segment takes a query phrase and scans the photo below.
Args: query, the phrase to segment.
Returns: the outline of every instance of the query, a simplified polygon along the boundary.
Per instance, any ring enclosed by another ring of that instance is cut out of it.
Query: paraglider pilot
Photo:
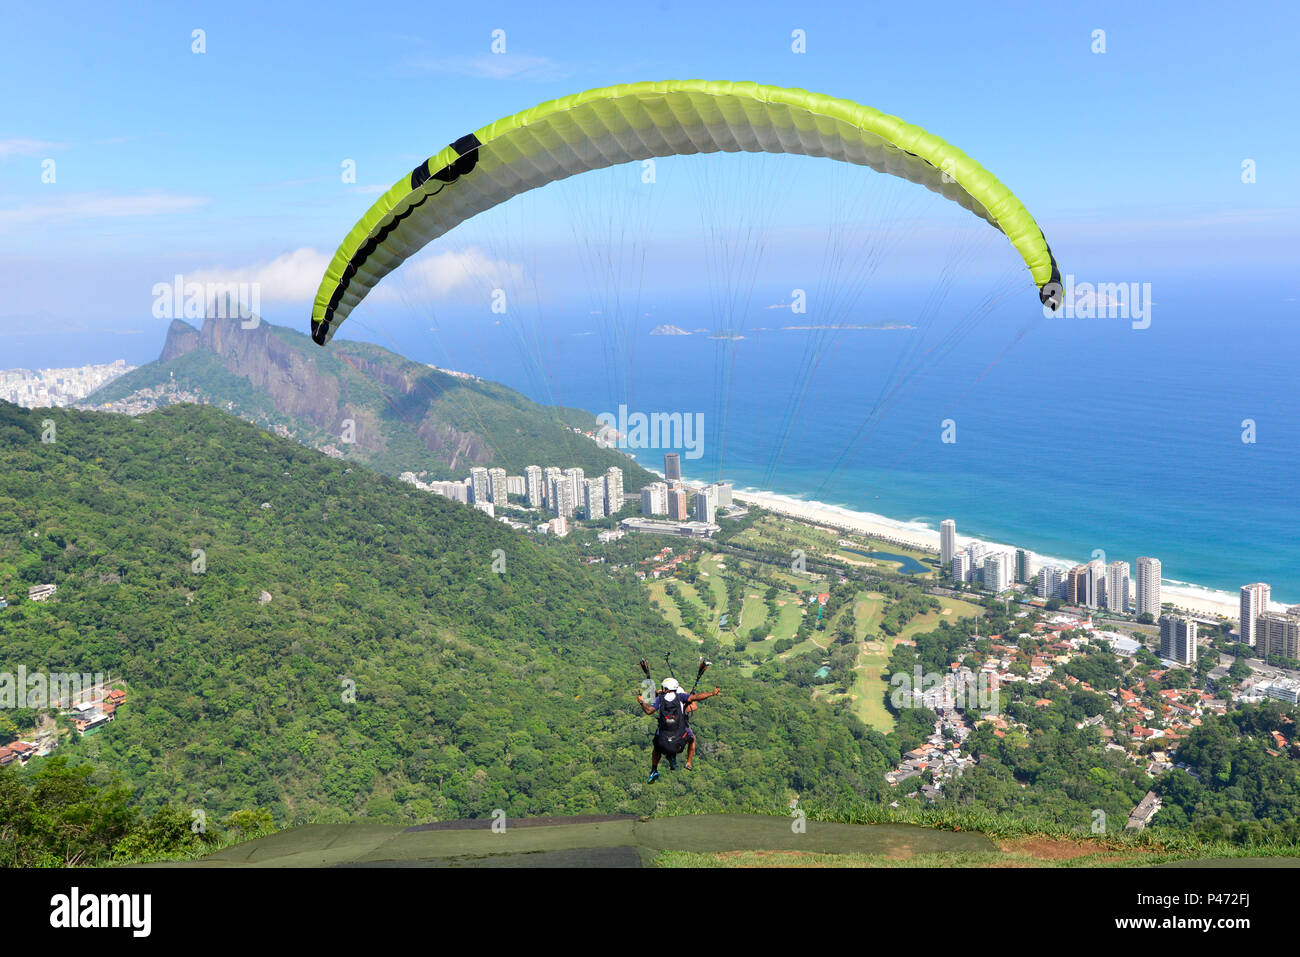
[[[691,771],[696,744],[696,737],[689,725],[689,714],[698,708],[698,702],[720,694],[720,689],[716,686],[711,692],[699,693],[686,693],[675,678],[669,677],[664,680],[652,703],[647,703],[639,692],[636,700],[646,715],[658,715],[658,725],[653,741],[652,764],[648,782],[652,783],[659,778],[658,766],[662,757],[666,756],[671,769],[676,770],[676,757],[684,748],[687,752],[686,769]]]

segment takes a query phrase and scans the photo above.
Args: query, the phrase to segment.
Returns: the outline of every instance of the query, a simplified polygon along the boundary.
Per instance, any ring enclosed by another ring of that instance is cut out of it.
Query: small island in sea
[[[662,324],[655,327],[649,334],[653,336],[686,336],[691,334],[691,333],[677,326],[669,324]]]

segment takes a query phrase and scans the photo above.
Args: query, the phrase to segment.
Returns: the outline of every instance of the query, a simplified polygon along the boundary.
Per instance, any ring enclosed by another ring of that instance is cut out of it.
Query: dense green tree
[[[247,808],[283,824],[371,817],[398,822],[486,815],[499,806],[512,816],[601,812],[650,812],[662,798],[684,805],[784,804],[792,791],[828,799],[881,800],[893,749],[850,714],[813,702],[789,683],[750,679],[721,665],[709,676],[727,690],[692,716],[702,740],[694,777],[644,785],[651,725],[635,705],[638,651],[686,662],[719,649],[681,638],[652,606],[629,568],[582,564],[580,541],[522,535],[476,511],[266,434],[213,408],[176,407],[135,419],[62,410],[25,411],[0,403],[0,590],[12,603],[0,613],[7,654],[35,669],[107,673],[125,683],[129,697],[114,721],[92,736],[64,735],[58,754],[72,765],[118,773],[146,821],[167,805],[203,811],[212,822]],[[23,600],[27,583],[57,582],[56,598],[42,604]],[[34,421],[56,418],[59,442],[42,445]],[[35,758],[19,776],[36,775],[48,761]],[[726,579],[731,600],[745,585],[734,575]]]

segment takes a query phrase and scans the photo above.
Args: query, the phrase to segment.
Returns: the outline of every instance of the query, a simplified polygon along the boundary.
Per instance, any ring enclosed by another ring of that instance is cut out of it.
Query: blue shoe
[[[670,770],[677,771],[677,766],[675,756],[668,756],[668,762]]]
[[[652,783],[659,779],[660,776],[658,770],[652,770],[649,776],[647,783]]]

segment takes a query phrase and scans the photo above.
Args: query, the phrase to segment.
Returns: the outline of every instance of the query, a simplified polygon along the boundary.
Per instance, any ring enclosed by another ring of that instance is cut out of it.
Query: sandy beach
[[[939,551],[939,531],[919,524],[897,521],[882,516],[821,503],[806,502],[792,497],[765,492],[737,491],[732,494],[737,501],[756,505],[803,521],[869,536],[906,547],[935,553]],[[1163,600],[1178,609],[1197,615],[1236,618],[1239,612],[1238,599],[1236,595],[1192,584],[1164,580],[1161,591]],[[1044,563],[1044,557],[1030,551],[1032,557],[1031,566],[1036,569]],[[982,540],[958,534],[957,541],[959,546]],[[991,545],[1008,549],[1018,547],[1007,543],[986,542]],[[1060,559],[1053,559],[1048,563],[1059,564]]]

